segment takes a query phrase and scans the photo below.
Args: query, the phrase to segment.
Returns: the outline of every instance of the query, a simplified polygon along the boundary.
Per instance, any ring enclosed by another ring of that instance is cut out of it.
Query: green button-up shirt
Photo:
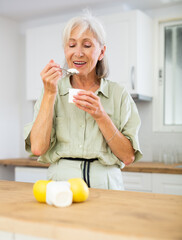
[[[46,153],[38,158],[38,161],[45,163],[53,163],[65,157],[78,158],[84,158],[88,159],[93,158],[97,158],[103,165],[118,165],[122,168],[125,166],[123,162],[118,159],[112,152],[101,132],[96,122],[90,114],[78,108],[73,104],[68,102],[69,89],[72,88],[69,77],[66,77],[58,82],[58,91],[55,102],[54,109],[53,124],[52,128],[50,146]],[[140,125],[140,118],[135,103],[124,87],[121,86],[117,83],[105,79],[101,79],[100,88],[94,93],[100,97],[101,104],[119,131],[123,134],[130,140],[135,151],[135,162],[141,158],[142,154],[140,150],[138,138],[138,132]],[[34,108],[34,117],[33,121],[25,126],[24,131],[24,135],[26,146],[26,150],[31,153],[30,134],[31,129],[39,111],[43,94],[41,96],[37,101]]]

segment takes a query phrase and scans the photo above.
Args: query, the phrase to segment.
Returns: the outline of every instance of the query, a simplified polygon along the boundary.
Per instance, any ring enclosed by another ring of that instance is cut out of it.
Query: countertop
[[[92,240],[94,239],[99,240],[146,239],[182,239],[182,196],[161,194],[145,193],[110,190],[90,189],[90,194],[88,200],[83,203],[75,203],[66,208],[58,208],[42,203],[38,203],[34,198],[32,192],[33,184],[9,181],[0,181],[0,230],[10,232],[54,239],[78,240],[79,239]]]
[[[135,163],[128,165],[130,166],[125,166],[125,168],[121,170],[125,172],[137,172],[156,173],[165,173],[178,174],[182,174],[182,167],[177,167],[181,165],[182,165],[182,163],[168,164],[161,163],[157,162],[142,162],[140,161]],[[34,167],[45,167],[45,168],[49,166],[49,164],[43,164],[36,161],[36,159],[22,158],[15,158],[13,159],[0,159],[0,165],[6,165]]]

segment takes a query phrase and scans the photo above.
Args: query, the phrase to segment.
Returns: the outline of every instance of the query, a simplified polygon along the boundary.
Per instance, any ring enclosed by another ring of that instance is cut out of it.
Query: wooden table
[[[93,189],[90,189],[90,195],[88,200],[83,203],[75,203],[66,208],[57,208],[43,203],[39,203],[33,198],[32,189],[33,184],[29,183],[22,183],[7,181],[0,181],[0,230],[3,231],[18,233],[40,237],[45,237],[51,239],[64,240],[82,240],[110,240],[133,239],[182,239],[182,196],[145,193],[121,191]]]

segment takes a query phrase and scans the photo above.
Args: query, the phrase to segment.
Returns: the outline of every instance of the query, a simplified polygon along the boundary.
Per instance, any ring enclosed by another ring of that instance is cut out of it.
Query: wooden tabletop
[[[182,174],[182,167],[179,167],[182,163],[171,164],[167,164],[156,162],[142,162],[140,161],[135,163],[128,165],[130,166],[125,166],[125,168],[121,170],[127,172],[138,172],[157,173],[165,173],[178,174]],[[0,165],[7,165],[18,166],[37,167],[42,167],[46,168],[51,164],[44,164],[39,162],[38,163],[36,159],[28,158],[16,158],[12,159],[0,159]]]
[[[7,181],[0,181],[0,230],[17,233],[60,240],[60,239],[73,240],[81,239],[90,240],[97,240],[146,239],[182,239],[182,196],[173,195],[119,191],[110,190],[90,189],[90,195],[87,201],[83,203],[75,203],[66,208],[58,208],[42,203],[38,203],[34,198],[32,192],[33,184]]]

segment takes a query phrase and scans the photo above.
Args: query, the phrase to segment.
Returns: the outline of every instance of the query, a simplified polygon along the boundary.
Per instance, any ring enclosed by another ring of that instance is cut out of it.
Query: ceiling
[[[108,8],[116,6],[123,10],[139,9],[144,11],[174,5],[181,4],[182,0],[126,0],[128,1],[122,0],[0,0],[0,16],[7,17],[17,21],[25,21],[32,20],[36,18],[47,17],[63,14],[72,13],[70,12],[78,11],[84,8],[88,8],[91,10],[97,9]]]

